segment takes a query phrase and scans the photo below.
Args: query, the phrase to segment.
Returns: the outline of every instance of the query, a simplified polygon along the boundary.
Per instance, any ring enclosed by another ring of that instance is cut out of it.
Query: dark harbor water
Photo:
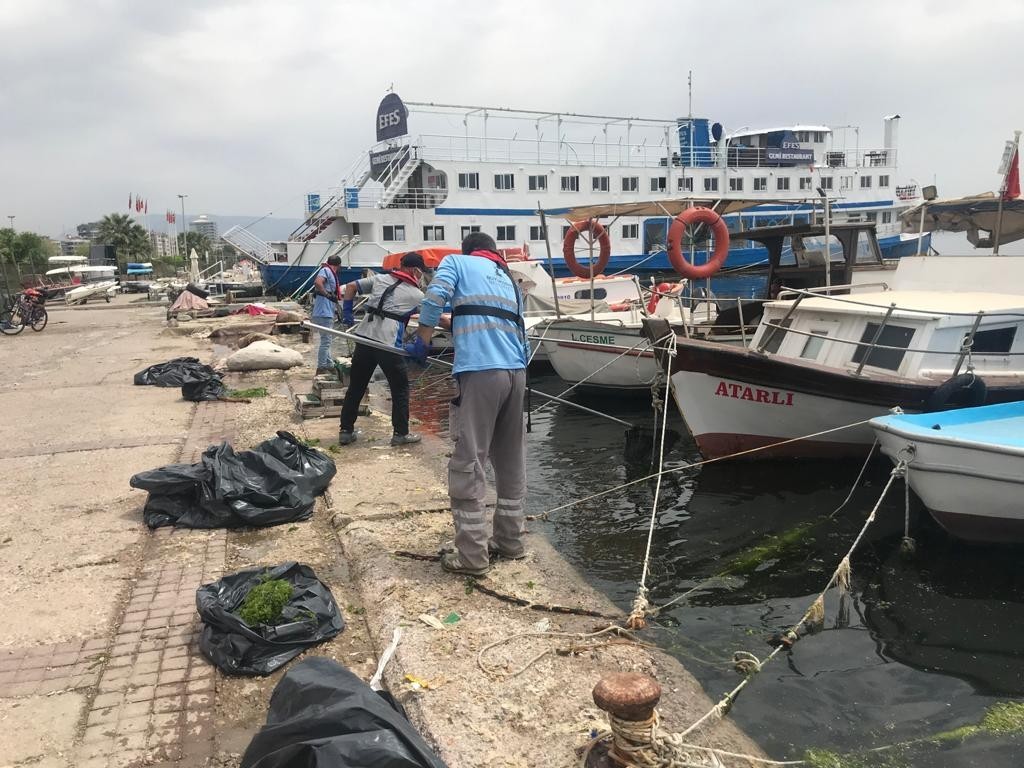
[[[899,553],[904,511],[903,485],[898,481],[853,562],[851,595],[841,603],[836,589],[827,593],[824,629],[801,639],[788,654],[781,654],[741,693],[730,716],[776,759],[799,759],[809,747],[862,756],[857,765],[972,766],[1021,766],[1024,762],[1024,735],[977,734],[965,739],[932,737],[982,721],[987,709],[999,702],[1019,702],[1024,696],[1024,572],[1021,548],[968,545],[947,537],[915,503],[912,518],[918,556],[906,562]],[[849,504],[832,518],[856,478],[861,462],[757,462],[714,465],[666,477],[659,506],[649,582],[652,604],[660,604],[726,570],[730,575],[714,581],[659,616],[645,636],[682,660],[714,701],[741,681],[730,663],[734,651],[746,650],[763,659],[771,650],[770,637],[799,620],[855,538],[889,475],[887,459],[877,458]],[[528,440],[529,511],[536,514],[650,473],[648,460],[626,461],[624,427],[559,405],[536,413]],[[628,611],[640,574],[653,496],[653,480],[555,513],[547,523],[531,522],[533,530],[544,532],[589,581]],[[580,402],[642,426],[653,427],[650,400],[581,396]],[[443,430],[447,387],[432,375],[414,412]],[[668,423],[675,434],[665,466],[681,466],[700,457],[674,410]],[[533,376],[533,386],[555,394],[567,386],[554,376]],[[912,746],[864,755],[869,749],[921,739]]]

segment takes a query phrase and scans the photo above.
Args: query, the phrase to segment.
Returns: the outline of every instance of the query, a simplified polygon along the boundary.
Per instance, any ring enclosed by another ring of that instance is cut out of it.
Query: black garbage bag
[[[315,497],[324,491],[336,473],[335,463],[329,456],[303,444],[289,432],[279,430],[276,437],[266,440],[253,450],[237,452],[226,442],[207,448],[198,463],[168,465],[134,475],[129,482],[132,487],[148,491],[150,495],[144,508],[144,520],[150,528],[172,525],[195,528],[261,527],[307,519],[312,512]]]
[[[445,764],[435,755],[387,694],[374,692],[354,674],[331,659],[315,656],[302,661],[289,670],[276,686],[272,695],[266,724],[252,739],[241,760],[241,768],[444,768]]]
[[[135,374],[134,379],[134,385],[152,385],[162,387],[180,387],[188,382],[207,380],[220,377],[210,366],[203,364],[195,357],[179,357],[160,364],[153,365]]]
[[[227,391],[219,374],[209,379],[190,381],[183,384],[181,390],[183,399],[194,402],[219,400],[227,396]]]
[[[328,587],[319,580],[309,566],[289,562],[276,566],[247,569],[224,577],[216,582],[201,586],[196,592],[196,606],[203,623],[199,646],[204,656],[227,675],[263,676],[271,673],[310,647],[337,635],[344,627],[344,620]],[[250,590],[264,580],[280,579],[292,584],[292,596],[282,611],[282,617],[290,621],[276,626],[250,626],[236,614]]]

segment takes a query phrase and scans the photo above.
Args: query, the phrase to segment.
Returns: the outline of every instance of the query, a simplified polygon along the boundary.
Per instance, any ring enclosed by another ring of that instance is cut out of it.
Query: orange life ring
[[[610,238],[607,231],[600,222],[595,219],[573,223],[566,234],[563,244],[563,256],[567,267],[571,273],[580,278],[590,278],[592,268],[594,276],[602,273],[610,258]],[[577,262],[574,249],[578,236],[584,232],[589,232],[591,236],[597,238],[599,245],[599,253],[596,263],[591,263],[586,269]]]
[[[677,272],[684,277],[693,280],[711,277],[721,269],[728,255],[729,245],[729,232],[724,220],[712,209],[701,207],[693,207],[684,211],[674,218],[669,228],[667,248],[669,261]],[[691,264],[683,257],[681,245],[683,234],[687,225],[700,223],[710,225],[714,238],[714,250],[708,262],[700,266]]]

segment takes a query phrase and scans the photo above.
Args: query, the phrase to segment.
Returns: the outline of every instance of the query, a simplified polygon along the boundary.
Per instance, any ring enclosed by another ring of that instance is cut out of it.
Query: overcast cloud
[[[489,2],[189,1],[176,3],[0,0],[0,216],[17,215],[15,226],[54,235],[108,212],[125,210],[129,192],[148,197],[151,212],[177,207],[176,193],[188,193],[188,213],[302,215],[302,193],[336,184],[360,152],[371,143],[376,106],[390,84],[407,100],[660,117],[686,114],[686,71],[694,70],[694,111],[736,129],[799,122],[861,125],[861,146],[881,143],[881,117],[896,112],[902,114],[900,179],[936,180],[943,196],[995,189],[1003,142],[1024,125],[1020,47],[1024,4],[1018,1],[729,2]]]

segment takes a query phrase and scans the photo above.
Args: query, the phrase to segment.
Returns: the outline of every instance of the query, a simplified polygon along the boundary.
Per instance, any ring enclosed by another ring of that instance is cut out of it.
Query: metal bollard
[[[631,749],[651,746],[650,736],[655,716],[655,709],[662,694],[661,686],[654,678],[646,674],[630,672],[619,672],[606,675],[595,686],[592,693],[595,704],[608,714],[613,737],[608,755],[615,765],[632,764]]]

